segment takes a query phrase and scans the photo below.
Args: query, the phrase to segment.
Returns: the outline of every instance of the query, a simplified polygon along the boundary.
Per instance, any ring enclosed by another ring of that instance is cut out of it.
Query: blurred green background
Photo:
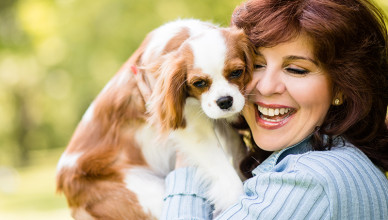
[[[107,82],[137,47],[149,31],[166,22],[178,18],[198,18],[203,20],[212,21],[224,26],[229,25],[230,17],[233,10],[243,0],[0,0],[0,213],[0,220],[41,219],[71,219],[64,197],[55,193],[55,166],[82,115],[90,103]],[[376,0],[379,5],[388,13],[388,0]]]

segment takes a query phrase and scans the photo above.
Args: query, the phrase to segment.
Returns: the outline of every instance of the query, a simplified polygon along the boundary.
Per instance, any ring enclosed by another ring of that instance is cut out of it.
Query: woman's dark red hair
[[[250,0],[236,8],[232,17],[232,24],[245,30],[251,41],[258,47],[270,47],[291,40],[300,34],[305,34],[310,37],[314,46],[315,59],[319,61],[319,65],[330,75],[333,85],[333,95],[341,91],[345,100],[341,106],[332,106],[329,110],[323,124],[314,132],[313,145],[316,151],[328,149],[335,137],[341,136],[363,151],[375,164],[388,171],[388,132],[385,120],[387,114],[388,94],[388,59],[387,32],[384,14],[368,0]],[[323,135],[328,135],[328,141],[324,141]]]

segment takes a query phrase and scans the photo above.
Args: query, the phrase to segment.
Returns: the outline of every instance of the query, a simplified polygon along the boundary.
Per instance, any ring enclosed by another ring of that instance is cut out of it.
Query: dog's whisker
[[[195,118],[199,118],[203,116],[204,115],[207,117],[203,110],[201,109],[197,111],[195,117]]]
[[[252,156],[250,157],[258,163],[259,163],[261,162],[254,157]]]
[[[186,85],[187,79],[185,79],[178,87],[179,90],[180,88],[181,90],[182,86]]]

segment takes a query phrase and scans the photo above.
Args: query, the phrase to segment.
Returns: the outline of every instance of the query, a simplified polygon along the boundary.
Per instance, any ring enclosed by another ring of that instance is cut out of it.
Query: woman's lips
[[[288,106],[274,105],[268,105],[261,103],[257,103],[255,112],[256,116],[256,120],[259,125],[260,126],[266,129],[276,129],[281,127],[285,125],[293,116],[296,111],[294,108],[286,107]]]

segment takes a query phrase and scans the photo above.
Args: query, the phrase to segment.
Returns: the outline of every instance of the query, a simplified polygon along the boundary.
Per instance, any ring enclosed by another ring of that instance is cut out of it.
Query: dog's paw
[[[219,212],[223,211],[230,207],[237,202],[239,198],[243,193],[243,187],[242,183],[238,183],[240,184],[236,184],[233,186],[229,184],[225,184],[225,187],[220,187],[219,192],[222,196],[214,199],[215,209],[216,213]]]
[[[222,176],[214,177],[210,184],[208,192],[208,199],[214,204],[215,208],[215,215],[229,208],[238,201],[239,197],[243,194],[243,184],[236,173],[230,173],[229,175],[225,175],[225,173],[222,173]]]

